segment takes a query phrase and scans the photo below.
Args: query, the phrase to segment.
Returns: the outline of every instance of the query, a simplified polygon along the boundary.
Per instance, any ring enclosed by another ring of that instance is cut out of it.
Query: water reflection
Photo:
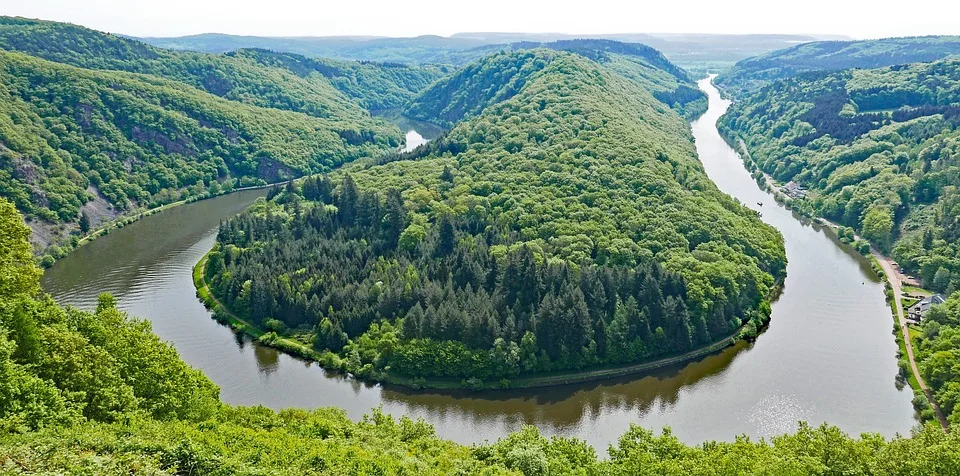
[[[388,413],[423,418],[435,426],[440,436],[465,443],[495,439],[530,423],[538,426],[548,435],[576,436],[602,450],[635,423],[654,429],[669,426],[685,443],[733,439],[735,435],[770,436],[794,429],[799,418],[817,424],[827,420],[854,434],[869,430],[889,436],[909,430],[913,423],[910,388],[900,390],[890,379],[897,374],[896,345],[891,335],[892,318],[883,298],[883,288],[866,262],[851,248],[839,245],[815,223],[804,223],[761,191],[713,126],[728,105],[707,82],[702,84],[710,94],[710,111],[692,125],[703,167],[720,188],[763,214],[762,219],[783,232],[789,262],[784,290],[774,305],[771,327],[753,344],[741,343],[698,361],[636,377],[545,389],[474,394],[426,392],[367,384],[260,346],[214,321],[196,298],[191,278],[191,267],[212,247],[218,222],[237,213],[262,194],[241,193],[175,208],[132,225],[82,247],[46,272],[43,287],[61,302],[91,309],[101,289],[114,293],[121,308],[152,321],[156,333],[173,344],[188,363],[203,370],[220,387],[223,400],[232,404],[265,405],[271,408],[337,406],[355,420],[379,405]]]
[[[405,152],[411,151],[417,147],[437,138],[443,133],[444,129],[441,127],[431,123],[409,118],[403,115],[401,109],[397,108],[393,109],[389,109],[374,111],[373,115],[384,119],[398,126],[405,135],[405,144],[401,151]]]

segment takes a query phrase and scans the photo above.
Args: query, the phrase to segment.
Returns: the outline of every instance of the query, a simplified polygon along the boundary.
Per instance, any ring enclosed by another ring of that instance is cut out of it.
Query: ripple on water
[[[795,395],[775,394],[770,394],[758,401],[750,410],[748,417],[748,422],[755,430],[755,434],[760,437],[766,438],[796,431],[799,421],[809,421],[815,413],[815,408],[811,403]]]

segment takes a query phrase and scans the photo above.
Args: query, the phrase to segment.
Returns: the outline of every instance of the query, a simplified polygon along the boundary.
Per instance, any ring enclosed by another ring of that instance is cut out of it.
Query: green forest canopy
[[[881,249],[890,252],[900,265],[921,277],[925,285],[943,293],[960,289],[960,223],[957,219],[960,202],[958,171],[960,166],[960,60],[948,60],[867,70],[852,70],[829,73],[812,73],[775,83],[734,104],[719,126],[727,136],[743,138],[760,168],[782,182],[794,181],[811,190],[810,197],[800,205],[810,212],[851,227]]]
[[[295,111],[318,117],[339,120],[371,129],[388,127],[369,115],[356,100],[365,98],[364,93],[381,94],[386,90],[414,86],[418,81],[429,85],[428,77],[438,77],[435,70],[413,67],[391,70],[375,64],[338,64],[332,74],[305,75],[290,62],[281,61],[286,55],[269,56],[252,51],[218,55],[168,50],[154,47],[138,41],[70,24],[0,16],[0,48],[11,51],[17,51],[49,60],[88,69],[111,70],[148,74],[178,81],[227,99],[255,105]],[[355,79],[332,81],[346,73]],[[364,80],[376,83],[369,85],[356,83]]]
[[[782,237],[747,209],[719,191],[702,170],[685,120],[638,85],[581,56],[544,49],[496,54],[472,68],[491,72],[469,80],[464,94],[456,90],[463,74],[433,87],[448,90],[464,104],[480,100],[477,115],[458,124],[444,137],[403,160],[344,167],[332,180],[312,178],[224,224],[208,271],[215,293],[233,309],[278,332],[298,336],[318,349],[341,353],[333,364],[375,379],[386,370],[409,376],[491,381],[532,372],[579,369],[602,364],[631,362],[687,350],[725,337],[747,323],[753,331],[769,316],[768,293],[786,268]],[[475,95],[475,91],[513,91],[509,94]]]
[[[366,108],[397,107],[444,74],[443,68],[328,61],[251,50],[219,55],[164,50],[130,39],[69,24],[0,16],[0,53],[4,91],[0,104],[4,111],[0,133],[0,195],[10,200],[33,222],[38,247],[64,240],[82,219],[87,229],[124,213],[243,186],[260,184],[327,170],[355,158],[376,156],[396,148],[402,140],[396,127],[370,115]]]
[[[595,61],[644,88],[662,102],[678,111],[689,120],[705,112],[707,103],[705,94],[698,89],[686,72],[670,62],[659,52],[645,45],[605,40],[566,40],[547,43],[528,42],[506,45],[503,51],[487,56],[468,65],[456,72],[454,77],[436,83],[413,98],[403,111],[406,116],[449,127],[466,118],[477,114],[488,106],[508,99],[519,92],[525,83],[547,63],[523,51],[538,48],[572,52]]]
[[[728,93],[738,96],[757,91],[764,85],[775,80],[788,78],[805,72],[818,71],[831,71],[855,68],[877,68],[901,64],[936,61],[960,53],[960,36],[926,36],[852,41],[821,41],[805,43],[739,61],[735,66],[718,77],[716,82]]]
[[[355,62],[322,58],[310,58],[291,53],[281,53],[260,49],[243,49],[226,54],[232,57],[248,58],[268,66],[286,69],[301,77],[308,78],[318,75],[366,109],[377,110],[402,107],[417,94],[451,71],[449,67],[432,65],[416,66],[394,63]]]
[[[149,324],[118,312],[110,295],[103,295],[95,313],[60,307],[39,290],[39,270],[35,267],[27,239],[30,233],[13,205],[0,198],[0,470],[5,474],[364,474],[615,475],[822,474],[873,475],[954,474],[960,465],[960,440],[955,432],[947,434],[929,425],[908,438],[900,437],[887,441],[879,435],[866,434],[855,440],[828,424],[814,429],[803,424],[797,433],[757,442],[741,436],[733,442],[709,442],[695,446],[684,445],[666,429],[660,436],[635,425],[607,450],[608,459],[599,459],[595,449],[574,438],[546,438],[530,426],[496,442],[468,447],[440,439],[431,425],[404,417],[396,420],[375,410],[359,422],[350,421],[340,409],[274,411],[261,407],[233,407],[219,402],[217,386],[180,360],[175,350],[151,333]]]
[[[260,183],[321,171],[351,160],[396,147],[400,142],[395,128],[368,129],[341,119],[325,119],[288,111],[263,108],[227,100],[162,78],[121,72],[82,69],[0,50],[1,107],[0,124],[0,195],[14,202],[28,218],[70,223],[80,218],[79,208],[92,197],[87,188],[94,187],[117,209],[163,204],[220,187],[221,182],[243,185]]]
[[[913,344],[921,374],[927,384],[933,388],[935,400],[953,428],[960,424],[960,372],[956,371],[960,368],[960,294],[954,292],[943,305],[933,307],[924,317],[922,325],[922,335],[915,337]],[[925,420],[935,420],[932,409],[924,398],[920,401]]]

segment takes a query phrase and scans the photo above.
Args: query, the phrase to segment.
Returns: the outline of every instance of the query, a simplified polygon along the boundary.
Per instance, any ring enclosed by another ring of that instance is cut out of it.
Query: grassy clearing
[[[931,296],[933,292],[920,287],[904,285],[902,289],[904,293],[916,295]]]

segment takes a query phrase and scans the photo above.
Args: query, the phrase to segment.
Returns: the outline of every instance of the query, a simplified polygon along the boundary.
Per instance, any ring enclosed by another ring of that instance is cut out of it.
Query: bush
[[[269,318],[264,321],[265,328],[269,330],[278,334],[286,334],[288,329],[286,325],[282,322],[274,318]]]
[[[40,261],[40,265],[44,268],[48,268],[52,266],[55,262],[55,258],[52,256],[46,253]]]

